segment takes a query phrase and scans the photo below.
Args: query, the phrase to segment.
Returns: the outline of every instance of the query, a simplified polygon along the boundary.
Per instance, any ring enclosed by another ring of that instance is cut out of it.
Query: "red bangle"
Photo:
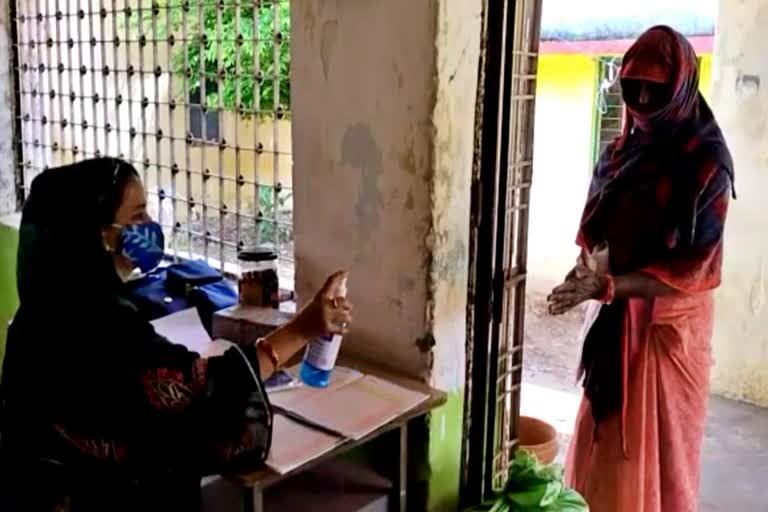
[[[257,351],[262,351],[270,360],[275,370],[279,369],[280,363],[279,356],[277,352],[269,341],[265,338],[259,338],[256,342],[256,347]]]
[[[604,276],[606,282],[606,286],[602,296],[599,299],[601,303],[608,305],[612,304],[615,298],[616,290],[615,281],[614,277],[608,274]]]

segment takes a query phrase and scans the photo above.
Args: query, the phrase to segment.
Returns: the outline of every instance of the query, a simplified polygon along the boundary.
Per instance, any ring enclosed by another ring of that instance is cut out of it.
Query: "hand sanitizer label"
[[[316,368],[322,370],[331,371],[334,367],[340,348],[342,337],[338,335],[332,336],[325,336],[314,340],[308,345],[305,360]]]

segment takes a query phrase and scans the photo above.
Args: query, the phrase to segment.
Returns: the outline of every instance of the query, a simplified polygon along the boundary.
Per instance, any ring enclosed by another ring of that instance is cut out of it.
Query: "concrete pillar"
[[[715,365],[713,373],[713,391],[754,402],[768,405],[768,244],[768,213],[764,196],[768,190],[768,81],[768,40],[763,35],[763,28],[768,25],[768,0],[720,0],[715,47],[712,96],[713,106],[734,157],[738,200],[731,204],[726,236],[726,248],[723,284],[718,294],[715,338],[713,342]]]
[[[14,212],[16,207],[15,172],[16,159],[14,155],[13,130],[15,125],[13,105],[15,96],[12,75],[12,67],[13,63],[11,37],[11,13],[8,0],[0,5],[0,124],[4,131],[0,137],[0,216]]]
[[[434,436],[429,440],[431,469],[440,474],[446,500],[455,499],[460,453],[462,391],[464,382],[468,240],[471,166],[473,153],[474,116],[481,28],[481,0],[313,0],[292,3],[292,79],[296,285],[300,301],[307,298],[327,274],[338,268],[350,268],[349,292],[356,305],[354,331],[345,342],[344,351],[422,380],[452,393],[450,406],[432,418]],[[429,497],[436,510],[449,505],[431,488]]]

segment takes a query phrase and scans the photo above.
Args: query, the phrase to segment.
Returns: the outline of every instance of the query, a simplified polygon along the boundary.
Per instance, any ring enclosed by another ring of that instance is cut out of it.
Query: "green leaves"
[[[189,91],[199,90],[205,82],[205,101],[209,107],[241,111],[243,115],[253,112],[272,115],[277,110],[290,111],[290,5],[288,0],[265,1],[261,0],[200,0],[188,3],[181,0],[142,0],[141,8],[136,10],[128,20],[128,25],[135,36],[143,32],[148,38],[164,39],[173,34],[177,41],[172,48],[172,71],[177,74],[185,74]]]
[[[563,482],[563,471],[561,465],[543,465],[531,454],[523,450],[518,450],[509,471],[508,481],[503,491],[493,500],[470,510],[470,512],[588,512],[589,508],[585,501],[576,491],[566,488]]]

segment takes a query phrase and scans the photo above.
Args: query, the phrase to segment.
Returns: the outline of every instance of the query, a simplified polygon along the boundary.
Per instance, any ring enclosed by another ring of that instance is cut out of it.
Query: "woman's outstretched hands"
[[[606,276],[609,272],[609,254],[607,245],[597,246],[590,254],[583,250],[576,265],[566,277],[564,283],[555,288],[547,299],[549,313],[553,315],[561,315],[571,310],[586,301],[599,298],[605,291],[607,284]]]

